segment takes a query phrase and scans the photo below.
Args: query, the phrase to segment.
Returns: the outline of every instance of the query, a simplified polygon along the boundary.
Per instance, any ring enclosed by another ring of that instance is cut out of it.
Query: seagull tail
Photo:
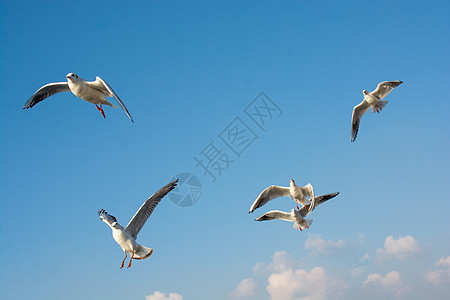
[[[148,247],[140,246],[141,248],[136,252],[134,257],[132,258],[140,260],[148,258],[153,252],[153,249]]]
[[[379,102],[379,108],[382,109],[387,105],[388,101],[382,100]]]
[[[376,104],[376,108],[375,106],[372,106],[372,113],[376,112],[377,110],[377,109],[381,111],[387,104],[389,102],[385,100],[381,100]]]
[[[305,223],[308,227],[311,226],[313,220],[311,219],[304,219]]]
[[[302,230],[310,226],[311,226],[313,220],[311,219],[304,219],[304,222],[299,223],[295,222],[293,226],[294,229],[300,229]]]

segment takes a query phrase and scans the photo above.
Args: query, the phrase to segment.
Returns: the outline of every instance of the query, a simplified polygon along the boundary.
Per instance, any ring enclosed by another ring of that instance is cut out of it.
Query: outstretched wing
[[[282,187],[273,185],[265,189],[258,197],[254,202],[251,207],[249,211],[249,213],[251,213],[256,209],[264,205],[271,200],[279,197],[288,196],[290,195],[290,191],[288,187]]]
[[[311,212],[319,205],[335,197],[340,193],[338,192],[334,192],[336,193],[332,193],[318,196],[315,197],[315,204],[308,204],[304,206],[299,210],[302,217],[305,217]]]
[[[86,82],[86,85],[93,88],[100,90],[107,97],[114,97],[115,99],[121,107],[126,113],[130,119],[134,124],[134,121],[127,109],[125,105],[119,97],[114,91],[104,80],[97,76],[95,81],[90,82]]]
[[[352,115],[352,122],[351,137],[351,141],[354,142],[357,136],[358,131],[359,129],[360,121],[361,117],[365,114],[370,107],[370,105],[367,101],[363,100],[360,104],[354,107]]]
[[[254,220],[259,221],[266,221],[270,220],[279,219],[289,221],[295,221],[295,219],[292,215],[291,213],[284,212],[276,210],[275,210],[268,212]]]
[[[372,93],[375,96],[380,100],[387,96],[395,87],[399,86],[399,85],[404,82],[397,80],[399,81],[387,81],[379,83],[377,87]]]
[[[136,239],[139,232],[153,211],[156,206],[161,200],[164,196],[168,194],[170,191],[174,189],[178,182],[178,178],[165,186],[158,191],[147,200],[140,208],[133,217],[128,224],[125,229],[132,237]]]
[[[43,100],[57,93],[70,91],[70,89],[67,82],[59,82],[55,83],[50,83],[42,87],[32,95],[28,101],[24,105],[23,109],[27,109],[32,107]]]

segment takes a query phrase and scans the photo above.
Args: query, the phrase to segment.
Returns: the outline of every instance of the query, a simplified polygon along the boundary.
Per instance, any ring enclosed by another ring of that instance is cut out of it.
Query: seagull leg
[[[125,257],[122,262],[120,269],[122,269],[124,266],[125,259],[127,258],[127,253],[128,252],[124,251],[125,253]]]
[[[100,111],[103,117],[106,118],[105,114],[102,108],[102,106],[100,103],[100,107],[95,104],[96,108]]]
[[[131,257],[128,265],[127,268],[130,268],[131,267],[131,263],[134,256],[134,252],[133,250],[132,255]]]

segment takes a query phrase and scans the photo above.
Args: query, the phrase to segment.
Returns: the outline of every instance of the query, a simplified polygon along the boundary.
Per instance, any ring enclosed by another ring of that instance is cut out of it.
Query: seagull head
[[[69,80],[74,81],[78,79],[79,79],[78,75],[77,75],[73,73],[70,73],[66,75],[66,78]]]
[[[363,90],[363,94],[365,95],[369,93],[368,92],[367,90]]]
[[[295,186],[295,182],[292,178],[290,181],[290,185],[293,186]]]
[[[109,225],[112,229],[121,227],[114,216],[110,215],[103,209],[101,209],[98,213],[100,217],[101,221],[102,221]]]

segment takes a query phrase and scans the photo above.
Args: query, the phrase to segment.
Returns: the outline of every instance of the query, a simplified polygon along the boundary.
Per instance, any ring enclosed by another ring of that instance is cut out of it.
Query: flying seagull
[[[296,229],[302,230],[309,227],[312,223],[312,219],[305,219],[305,217],[315,209],[312,206],[312,204],[305,204],[302,208],[298,210],[292,209],[290,213],[275,210],[268,212],[254,220],[259,221],[266,221],[270,220],[279,219],[294,222],[293,228]],[[326,201],[335,197],[340,193],[338,192],[334,193],[323,195],[315,197],[315,207]]]
[[[264,190],[253,203],[249,211],[250,214],[256,209],[264,205],[268,202],[276,198],[288,196],[297,202],[297,208],[299,210],[298,203],[302,202],[302,204],[311,204],[314,200],[314,191],[312,185],[309,183],[304,187],[297,186],[292,178],[289,187],[284,187],[272,185]],[[311,199],[309,200],[305,197],[310,197]]]
[[[125,257],[123,260],[120,268],[124,268],[124,262],[127,257],[127,253],[132,254],[128,265],[128,269],[131,265],[132,259],[145,259],[153,253],[153,249],[139,245],[136,241],[137,236],[143,226],[153,211],[156,206],[164,196],[174,189],[179,179],[176,179],[159,190],[146,201],[144,203],[136,213],[125,228],[122,227],[114,216],[110,215],[103,209],[98,212],[100,219],[108,225],[109,225],[112,230],[114,240],[118,243],[125,253]]]
[[[109,85],[104,80],[97,76],[95,81],[86,81],[73,73],[66,74],[67,82],[59,82],[46,84],[33,94],[33,95],[25,104],[23,108],[27,109],[32,107],[43,100],[57,93],[71,91],[76,96],[88,102],[95,104],[96,108],[100,111],[104,118],[106,118],[105,114],[102,108],[102,105],[107,105],[111,107],[118,107],[107,101],[105,97],[114,97],[123,110],[124,110],[132,122],[134,123],[133,119],[124,104],[119,97]]]
[[[368,92],[367,90],[363,90],[364,98],[362,102],[358,105],[354,107],[352,115],[352,122],[351,141],[354,142],[357,136],[359,128],[360,120],[370,107],[372,108],[372,113],[376,112],[380,112],[388,102],[383,100],[395,87],[399,86],[403,82],[398,80],[399,81],[386,81],[379,83],[376,89],[372,92]]]

